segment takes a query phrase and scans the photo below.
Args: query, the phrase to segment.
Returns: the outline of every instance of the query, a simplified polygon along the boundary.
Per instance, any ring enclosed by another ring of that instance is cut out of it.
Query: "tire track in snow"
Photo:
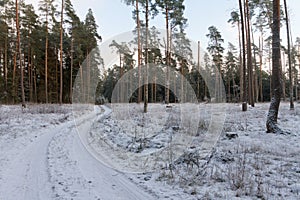
[[[73,149],[74,157],[77,157],[77,161],[82,173],[91,184],[95,190],[99,190],[101,191],[99,195],[101,199],[108,200],[114,199],[115,200],[121,199],[124,200],[138,200],[142,199],[145,200],[156,199],[158,198],[153,196],[127,178],[124,174],[110,168],[103,164],[101,158],[99,161],[99,156],[89,144],[87,138],[91,127],[94,122],[93,120],[87,120],[86,122],[79,125],[77,127],[79,135],[75,138],[76,148]],[[110,114],[111,110],[104,106],[104,113],[100,115],[94,114],[90,118],[98,121],[107,115]]]
[[[49,130],[29,145],[13,159],[9,160],[7,167],[2,173],[2,179],[0,183],[0,199],[7,200],[13,200],[20,199],[24,200],[71,199],[109,199],[156,199],[152,196],[143,190],[120,173],[107,167],[90,154],[79,138],[79,136],[76,132],[76,128],[84,130],[87,135],[94,117],[101,117],[101,115],[96,116],[95,113],[81,117],[76,127],[73,121],[69,121]]]
[[[55,132],[59,130],[60,127],[65,125],[61,125],[53,129],[49,130],[39,138],[28,146],[20,153],[16,157],[11,159],[3,172],[2,180],[0,184],[0,199],[8,200],[25,199],[50,199],[52,198],[50,182],[49,181],[49,173],[47,163],[47,150],[49,142],[51,141]]]

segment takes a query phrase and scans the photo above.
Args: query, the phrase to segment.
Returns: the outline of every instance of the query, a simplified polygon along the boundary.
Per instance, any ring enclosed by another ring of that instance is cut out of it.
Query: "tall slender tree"
[[[254,83],[253,76],[253,68],[252,55],[252,51],[251,32],[251,23],[250,21],[251,19],[249,7],[249,0],[246,0],[246,4],[245,6],[246,12],[245,16],[246,16],[247,36],[247,59],[248,77],[248,99],[249,103],[253,108],[254,106],[254,92],[253,87]]]
[[[229,42],[228,45],[228,49],[226,57],[226,63],[225,61],[226,66],[225,77],[226,77],[227,87],[227,99],[229,102],[233,100],[232,95],[233,94],[234,94],[234,98],[236,98],[235,94],[236,95],[234,90],[232,91],[231,92],[231,88],[235,88],[235,84],[234,75],[237,70],[237,60],[238,60],[235,54],[236,54],[236,48],[233,44]],[[232,87],[231,85],[232,82]]]
[[[289,72],[289,82],[290,89],[289,87],[290,97],[290,110],[292,110],[294,109],[293,94],[293,87],[292,70],[291,50],[290,39],[289,21],[289,17],[287,8],[287,4],[286,0],[284,0],[285,18],[286,22],[287,40],[288,49],[287,50],[288,54]]]
[[[270,133],[278,133],[282,132],[280,128],[279,128],[277,124],[278,114],[280,104],[281,92],[281,76],[280,72],[281,72],[280,68],[281,64],[280,63],[280,59],[281,55],[280,50],[281,45],[280,44],[280,0],[273,0],[273,16],[272,37],[272,96],[271,103],[270,105],[266,123],[267,132]]]
[[[223,42],[224,44],[224,40],[221,35],[221,34],[215,26],[211,26],[207,29],[209,30],[209,34],[205,35],[209,38],[209,43],[207,49],[212,56],[213,57],[213,61],[215,65],[216,70],[215,71],[215,82],[216,80],[215,87],[215,97],[218,102],[222,100],[221,97],[221,89],[220,91],[222,80],[222,73],[223,55],[224,49],[222,46]]]
[[[240,91],[240,97],[239,99],[242,103],[243,99],[243,94],[244,90],[243,85],[244,87],[243,81],[244,83],[243,71],[243,67],[242,50],[241,33],[241,21],[239,11],[232,11],[231,13],[231,17],[228,21],[228,23],[237,24],[238,31],[239,45],[239,73]]]
[[[243,111],[247,111],[247,107],[246,103],[247,99],[246,80],[245,78],[246,76],[246,58],[245,35],[244,15],[243,8],[242,0],[239,0],[239,7],[241,20],[241,24],[242,42],[242,62],[243,68],[242,66],[243,72],[243,88],[244,90],[242,96],[243,94],[242,100],[243,98],[243,104],[242,109]]]
[[[148,70],[149,64],[148,66],[149,60],[149,46],[148,42],[149,32],[149,4],[148,0],[145,0],[145,12],[146,30],[146,36],[145,40],[146,40],[145,48],[146,56],[145,61],[146,73],[144,75],[145,79],[144,90],[144,113],[147,113],[148,109]]]
[[[141,26],[139,14],[139,4],[138,0],[136,0],[135,4],[136,8],[136,18],[137,30],[138,42],[137,40],[138,44],[138,76],[139,86],[141,85],[141,54],[142,48],[141,50],[142,46],[141,48],[140,30]],[[141,96],[142,92],[141,91],[141,87],[138,88],[138,103],[142,102],[141,101]]]
[[[40,0],[40,9],[45,18],[45,22],[44,20],[45,26],[45,100],[47,104],[48,102],[48,48],[49,40],[48,42],[49,26],[49,17],[52,16],[53,16],[54,7],[53,2],[54,4],[54,0]]]
[[[142,53],[141,36],[141,25],[140,16],[139,11],[140,13],[139,4],[144,2],[146,0],[122,0],[128,5],[134,5],[135,7],[135,16],[134,16],[136,20],[137,38],[137,56],[138,72],[138,76],[139,86],[141,85],[141,71],[142,57]],[[138,89],[138,95],[137,102],[140,103],[142,99],[142,87],[139,87]]]
[[[184,29],[186,25],[187,19],[184,18],[184,12],[185,8],[184,4],[184,0],[156,0],[156,2],[157,6],[161,8],[162,12],[165,16],[166,37],[165,54],[166,66],[168,66],[166,70],[166,79],[165,98],[165,102],[169,104],[170,92],[169,94],[170,80],[170,75],[169,68],[171,64],[171,56],[172,36],[173,32],[176,27],[180,29]]]
[[[102,37],[98,34],[97,30],[98,26],[96,23],[96,22],[92,9],[89,9],[87,14],[86,15],[84,25],[86,33],[85,33],[87,38],[86,38],[84,46],[85,49],[84,50],[86,54],[86,95],[87,99],[85,99],[89,102],[95,100],[90,98],[92,94],[91,91],[90,84],[91,86],[91,76],[94,74],[91,74],[91,68],[92,58],[96,58],[94,56],[90,54],[93,49],[96,48],[97,44],[97,40],[102,40]]]
[[[66,17],[65,21],[69,27],[70,43],[70,54],[69,52],[70,58],[70,78],[69,97],[69,101],[72,102],[73,88],[73,84],[74,80],[73,77],[79,70],[80,63],[82,63],[84,58],[83,53],[81,48],[84,38],[81,37],[84,30],[83,26],[72,5],[71,0],[65,0],[65,7]]]
[[[19,65],[21,77],[21,91],[22,107],[26,107],[25,100],[24,82],[24,74],[22,62],[22,55],[21,51],[20,32],[19,12],[19,1],[17,0],[15,1],[16,7],[16,21],[17,39],[17,52],[19,61]]]
[[[60,94],[59,103],[62,104],[63,100],[63,31],[64,33],[63,28],[63,24],[64,20],[63,22],[64,17],[63,19],[64,13],[64,0],[62,0],[61,3],[61,14],[60,31]]]
[[[25,81],[24,79],[25,88],[28,88],[28,92],[25,91],[25,93],[29,93],[28,97],[29,95],[28,101],[33,103],[34,99],[34,80],[34,69],[33,56],[37,50],[36,45],[37,47],[35,40],[36,38],[34,37],[36,32],[37,32],[39,25],[38,17],[36,13],[35,12],[34,8],[31,4],[27,5],[23,4],[25,5],[22,6],[23,16],[21,16],[21,40],[23,45],[24,65],[24,75]]]

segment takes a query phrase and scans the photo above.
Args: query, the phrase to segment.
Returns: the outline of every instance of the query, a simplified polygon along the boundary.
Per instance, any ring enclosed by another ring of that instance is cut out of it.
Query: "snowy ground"
[[[265,133],[265,124],[267,111],[269,104],[259,104],[242,113],[240,105],[234,104],[221,105],[227,110],[220,112],[220,106],[213,104],[202,104],[198,106],[174,105],[168,107],[162,104],[149,104],[149,114],[142,114],[142,105],[132,104],[126,106],[113,105],[112,109],[105,107],[93,107],[91,112],[77,108],[74,121],[71,105],[31,105],[23,112],[20,106],[0,106],[0,200],[71,199],[216,199],[300,199],[300,117],[300,105],[295,104],[295,110],[290,112],[288,103],[282,103],[280,108],[279,125],[291,134],[279,135]],[[220,137],[214,137],[212,141],[206,139],[209,130],[220,123],[222,129]],[[215,144],[209,153],[201,144]],[[121,171],[131,171],[126,173]]]
[[[0,106],[0,114],[1,112],[0,138],[0,200],[20,200],[75,199],[82,200],[97,199],[155,199],[154,195],[148,192],[134,183],[123,174],[109,168],[99,162],[92,156],[82,144],[75,129],[88,131],[89,125],[95,118],[100,117],[99,113],[93,112],[81,112],[81,116],[76,118],[76,127],[71,111],[71,106],[64,106],[47,105],[43,106],[31,106],[26,110],[22,112],[21,107],[11,106]]]
[[[189,116],[199,115],[197,124],[199,129],[193,134],[187,134],[193,131],[193,127],[195,118],[188,118],[182,111],[182,105],[172,105],[171,109],[161,104],[149,105],[149,114],[142,114],[143,106],[134,104],[128,105],[114,105],[113,113],[95,122],[88,139],[95,151],[102,152],[110,152],[110,159],[107,163],[121,170],[131,170],[144,169],[133,157],[140,161],[145,162],[140,155],[154,156],[161,158],[164,151],[174,153],[169,149],[170,138],[174,139],[177,135],[183,134],[193,139],[188,145],[186,149],[180,149],[182,155],[174,155],[173,160],[169,157],[155,160],[156,170],[147,172],[129,175],[135,182],[151,190],[161,198],[169,199],[300,199],[300,123],[300,108],[297,103],[294,111],[289,111],[289,103],[282,103],[280,108],[279,125],[290,134],[284,135],[266,134],[265,129],[265,124],[269,103],[257,104],[255,108],[249,107],[249,112],[241,112],[241,106],[237,104],[228,104],[221,106],[227,110],[224,124],[221,118],[213,118],[216,106],[220,109],[217,104],[201,104],[189,111]],[[203,150],[203,144],[211,123],[217,119],[222,126],[221,136],[211,152],[205,158],[201,154]],[[132,161],[137,167],[131,166]],[[113,115],[117,113],[118,117]],[[152,152],[160,152],[155,154]]]

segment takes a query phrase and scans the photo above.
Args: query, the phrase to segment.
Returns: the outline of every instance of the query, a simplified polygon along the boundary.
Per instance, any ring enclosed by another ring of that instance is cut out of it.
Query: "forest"
[[[1,17],[0,21],[1,33],[1,48],[0,52],[1,78],[1,103],[9,104],[13,104],[29,102],[40,103],[71,103],[72,84],[81,64],[89,53],[93,49],[97,46],[97,41],[102,40],[97,31],[97,26],[91,9],[87,11],[85,20],[81,21],[77,15],[70,0],[63,1],[59,10],[57,2],[53,0],[39,1],[39,11],[34,10],[33,4],[28,4],[24,1],[11,1],[3,0],[0,5]],[[100,76],[96,72],[94,76]]]
[[[80,20],[70,0],[57,1],[53,0],[39,0],[39,9],[35,10],[32,4],[21,0],[3,0],[0,6],[0,89],[1,95],[0,102],[6,104],[16,104],[21,103],[25,107],[27,103],[72,103],[72,94],[76,77],[80,76],[83,98],[89,98],[89,93],[95,92],[95,98],[88,100],[97,103],[110,102],[113,90],[119,79],[131,69],[138,68],[138,73],[134,74],[139,81],[143,81],[140,67],[150,63],[162,66],[158,74],[168,74],[168,68],[164,66],[168,66],[184,77],[192,87],[199,102],[213,99],[220,100],[217,93],[212,95],[208,90],[206,81],[200,70],[204,71],[207,76],[214,77],[216,84],[224,84],[225,92],[224,98],[226,102],[246,102],[253,107],[256,102],[263,102],[270,101],[272,97],[272,47],[273,1],[267,0],[260,1],[256,0],[239,1],[239,7],[228,13],[228,22],[238,30],[239,36],[239,43],[237,47],[232,43],[225,44],[220,31],[213,25],[208,28],[206,37],[210,40],[208,45],[197,42],[205,51],[200,61],[199,49],[197,58],[191,48],[191,42],[186,36],[185,30],[188,24],[188,20],[184,15],[185,8],[183,0],[125,0],[120,2],[132,7],[132,17],[136,24],[136,28],[133,32],[135,36],[130,43],[121,41],[111,41],[110,48],[118,53],[119,61],[108,67],[96,47],[101,44],[102,40],[92,9],[88,10],[84,20]],[[280,7],[280,22],[282,30],[286,30],[288,37],[282,38],[280,48],[279,70],[281,83],[281,99],[290,100],[292,109],[294,100],[298,101],[298,68],[300,61],[300,38],[296,36],[296,42],[292,44],[288,9],[285,0]],[[166,80],[168,86],[151,83],[136,90],[129,99],[130,102],[176,102],[184,100],[174,94],[177,88],[184,92],[184,85],[171,80]],[[165,33],[161,33],[151,22],[159,14],[165,17]],[[91,89],[91,80],[97,81],[96,89]],[[164,41],[158,39],[158,34],[164,34]],[[137,48],[130,48],[133,43]],[[164,79],[169,79],[168,75]],[[172,83],[174,88],[171,90]]]
[[[271,85],[272,39],[271,35],[272,17],[272,1],[262,1],[250,0],[228,14],[228,22],[239,30],[239,45],[235,46],[231,43],[225,44],[221,34],[215,26],[208,27],[207,36],[210,41],[203,56],[203,60],[196,62],[197,58],[193,58],[189,39],[185,37],[185,30],[188,20],[184,16],[184,1],[129,1],[122,1],[133,8],[133,19],[137,24],[135,43],[138,43],[138,53],[130,49],[127,44],[122,41],[113,41],[111,48],[116,49],[120,56],[120,63],[112,66],[107,66],[97,72],[92,71],[84,77],[93,81],[92,75],[99,78],[98,92],[97,96],[103,96],[109,101],[114,86],[120,77],[132,68],[148,63],[163,64],[174,68],[189,80],[197,95],[198,100],[202,101],[209,96],[206,90],[205,82],[197,69],[202,69],[213,76],[215,67],[219,71],[226,90],[226,102],[248,101],[252,105],[256,102],[271,101]],[[70,0],[66,0],[59,3],[53,0],[40,0],[39,11],[34,10],[33,6],[22,1],[6,1],[1,2],[0,69],[0,73],[1,103],[11,104],[23,102],[54,103],[72,103],[72,89],[76,75],[85,60],[94,48],[101,44],[101,37],[92,10],[88,10],[85,18],[82,22],[77,15]],[[281,45],[282,85],[282,98],[287,99],[292,93],[294,98],[298,99],[298,71],[300,40],[298,36],[294,45],[288,42],[286,46]],[[160,41],[155,41],[158,33],[155,27],[151,25],[151,20],[160,12],[166,17],[165,23],[168,36],[164,44]],[[165,100],[164,90],[163,86],[148,85],[149,91],[149,102],[155,102]],[[288,29],[289,20],[287,11],[281,6],[281,24]],[[142,90],[140,88],[130,100],[139,102],[143,100]],[[151,44],[157,43],[156,48],[150,48],[146,61],[146,33]],[[98,65],[102,62],[101,55],[93,56],[93,64]],[[139,32],[144,28],[150,32]],[[170,101],[174,101],[175,97],[171,95]],[[161,51],[163,45],[165,52]],[[253,35],[258,33],[259,37]],[[282,38],[285,42],[287,38]],[[177,52],[182,52],[180,56]]]

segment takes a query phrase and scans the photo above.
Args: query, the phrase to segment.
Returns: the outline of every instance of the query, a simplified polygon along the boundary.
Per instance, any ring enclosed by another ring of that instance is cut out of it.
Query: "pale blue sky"
[[[185,16],[188,20],[189,25],[186,31],[188,35],[189,39],[196,41],[200,40],[204,48],[206,48],[208,42],[206,35],[208,32],[208,27],[212,25],[216,26],[221,33],[225,42],[224,47],[227,47],[227,43],[230,42],[237,44],[238,39],[237,34],[237,29],[228,24],[227,22],[230,16],[230,12],[234,9],[238,8],[238,0],[185,0],[185,4],[186,8],[185,12]],[[133,6],[127,6],[119,0],[72,0],[76,12],[83,20],[88,9],[92,7],[98,26],[99,24],[99,32],[103,39],[106,40],[124,32],[130,31],[135,27],[135,23],[132,18],[132,14]],[[296,10],[300,8],[300,0],[287,0],[291,18],[293,39],[294,42],[297,36],[300,37],[300,29],[299,25],[300,19],[300,13]],[[164,28],[164,17],[158,17],[150,22],[151,26],[154,25],[159,28]],[[285,31],[283,28],[282,35],[283,42],[285,42]],[[37,0],[24,0],[28,2],[32,2],[36,5]]]
[[[238,8],[238,0],[185,0],[185,4],[186,8],[185,12],[185,16],[188,20],[189,25],[186,31],[188,35],[189,39],[196,41],[200,40],[204,48],[206,48],[208,42],[206,35],[208,32],[208,27],[212,25],[216,26],[221,33],[225,41],[224,47],[227,47],[227,43],[230,42],[237,44],[238,40],[237,34],[237,30],[227,23],[230,16],[230,12],[234,9]],[[123,32],[132,30],[135,26],[132,16],[133,7],[127,6],[119,0],[73,0],[74,7],[80,16],[84,17],[88,8],[92,8],[99,26],[99,31],[104,40],[119,34]],[[293,41],[295,41],[296,36],[300,37],[300,29],[299,25],[300,21],[300,13],[296,10],[300,8],[300,0],[287,0],[288,6],[290,11],[292,27]],[[158,17],[149,23],[160,28],[164,28],[164,18]],[[282,35],[283,43],[285,40],[285,31],[283,28]]]
[[[235,0],[222,0],[222,5],[216,6],[221,0],[210,0],[208,4],[207,1],[195,0],[186,0],[185,7],[186,5],[185,16],[188,20],[189,25],[186,31],[190,39],[196,41],[201,40],[206,47],[207,42],[205,35],[208,33],[208,26],[215,25],[223,33],[224,38],[228,38],[231,40],[235,40],[235,30],[227,22],[230,15],[230,11],[236,7]],[[127,6],[119,0],[86,0],[84,4],[79,1],[74,0],[73,3],[75,8],[80,16],[84,16],[88,8],[91,7],[96,17],[97,22],[99,26],[99,31],[104,40],[121,33],[132,30],[135,26],[135,23],[132,18],[132,14],[133,6]],[[150,21],[150,26],[154,25],[159,28],[164,28],[164,19],[161,15],[155,18],[156,19]],[[217,15],[211,15],[212,11],[218,13]]]

